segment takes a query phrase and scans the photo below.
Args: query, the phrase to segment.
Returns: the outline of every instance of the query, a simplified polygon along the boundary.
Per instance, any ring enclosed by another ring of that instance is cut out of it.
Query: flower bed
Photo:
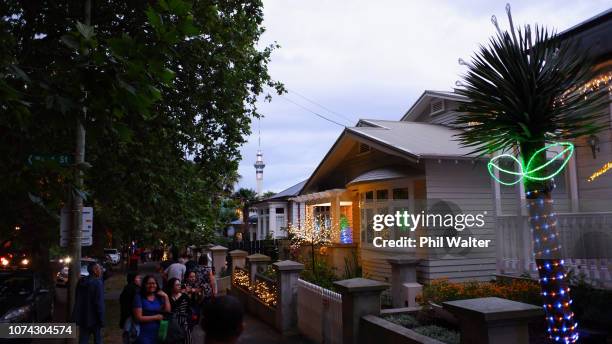
[[[445,301],[449,301],[485,297],[498,297],[520,302],[537,305],[541,305],[541,298],[539,285],[536,282],[527,280],[512,280],[505,282],[480,282],[452,283],[445,280],[435,280],[429,285],[424,286],[422,295],[420,299],[420,303],[426,305],[430,302],[441,304]]]
[[[401,313],[399,314],[385,314],[380,317],[388,321],[412,330],[415,332],[427,337],[432,338],[441,342],[451,344],[460,344],[460,333],[456,329],[447,326],[443,326],[444,324],[440,322],[436,323],[431,320],[418,319],[416,315]]]

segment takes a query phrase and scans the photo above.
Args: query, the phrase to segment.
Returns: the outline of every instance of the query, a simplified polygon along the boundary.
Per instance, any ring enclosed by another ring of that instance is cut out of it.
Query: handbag
[[[160,322],[160,330],[158,338],[160,344],[174,344],[183,343],[185,339],[186,335],[186,331],[180,324],[176,315],[172,314],[165,319],[161,321],[165,323],[164,335],[163,338],[161,337],[162,325]]]
[[[168,320],[164,320],[166,319],[160,321],[160,325],[158,331],[158,339],[159,343],[166,343],[167,336],[168,332]]]

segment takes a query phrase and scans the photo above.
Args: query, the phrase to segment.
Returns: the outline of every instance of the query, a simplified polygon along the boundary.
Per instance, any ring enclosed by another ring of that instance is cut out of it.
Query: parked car
[[[65,265],[57,274],[56,281],[56,285],[59,287],[65,287],[68,285],[69,275],[69,266]],[[98,259],[92,258],[82,258],[81,261],[80,276],[85,277],[89,275],[87,268],[90,263],[95,262],[100,263]],[[103,272],[103,280],[105,280],[109,277],[110,273],[109,269],[102,264],[101,264]]]
[[[111,248],[106,248],[108,249],[104,249],[104,254],[110,257],[110,260],[113,265],[119,264],[121,259],[121,255],[119,251],[119,250]]]
[[[54,291],[50,282],[45,278],[43,274],[29,270],[17,269],[13,270],[6,270],[0,271],[0,323],[19,323],[42,322],[50,321],[53,317],[54,303]]]

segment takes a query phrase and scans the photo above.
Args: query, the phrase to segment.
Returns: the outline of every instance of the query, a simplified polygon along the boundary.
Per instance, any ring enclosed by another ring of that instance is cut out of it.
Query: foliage
[[[259,198],[255,190],[245,188],[241,188],[232,194],[232,198],[240,208],[242,212],[242,220],[243,222],[241,232],[244,233],[248,233],[248,226],[249,210],[252,205],[259,200]]]
[[[434,325],[429,325],[425,326],[419,327],[414,328],[414,331],[420,334],[440,341],[445,343],[454,344],[458,344],[461,342],[460,337],[460,333],[440,326]]]
[[[609,326],[612,322],[612,290],[595,287],[586,281],[583,275],[578,275],[570,280],[573,299],[574,299],[573,310],[576,314],[576,319],[585,327],[606,331],[609,330]]]
[[[313,270],[311,262],[306,263],[306,268],[300,274],[300,278],[309,282],[320,286],[327,289],[334,290],[335,288],[333,282],[339,280],[335,273],[334,269],[324,260],[315,261],[316,266]]]
[[[363,270],[358,261],[357,253],[354,249],[350,257],[345,257],[344,260],[345,268],[344,275],[344,279],[349,279],[353,278],[362,277]]]
[[[401,326],[411,329],[420,325],[419,321],[413,316],[408,314],[391,314],[387,315],[382,316],[384,319]]]
[[[432,281],[429,285],[424,286],[420,302],[425,305],[431,302],[438,304],[447,301],[486,297],[498,297],[531,304],[540,305],[541,301],[540,289],[537,283],[531,281],[519,280],[514,279],[506,283],[498,282],[477,282],[455,283],[444,279]]]
[[[101,230],[111,227],[116,237],[149,241],[161,239],[178,243],[206,240],[219,224],[219,204],[236,181],[240,147],[249,133],[251,119],[260,116],[254,103],[266,84],[282,91],[282,86],[269,78],[267,67],[274,46],[258,48],[263,18],[261,0],[233,2],[170,0],[152,2],[139,1],[94,1],[91,26],[84,23],[84,2],[12,1],[0,3],[0,45],[0,104],[0,159],[1,229],[20,222],[41,241],[57,240],[57,216],[69,193],[81,193],[96,210],[95,226]],[[30,154],[73,153],[76,119],[83,121],[87,132],[86,160],[94,167],[85,171],[78,166],[60,167],[57,163],[47,162],[31,166],[26,163]],[[74,176],[79,169],[85,173],[85,189],[74,188]]]
[[[271,191],[267,191],[264,193],[263,194],[261,198],[264,199],[266,199],[271,197],[277,194],[275,193],[277,192]]]
[[[268,265],[268,266],[261,274],[264,276],[269,278],[273,280],[276,280],[277,276],[277,274],[276,270],[272,265]]]
[[[594,133],[606,126],[602,121],[609,101],[606,88],[595,89],[586,94],[580,87],[595,77],[587,50],[577,45],[577,41],[559,38],[556,33],[536,24],[533,32],[529,25],[515,30],[509,7],[507,7],[510,26],[510,31],[501,31],[494,16],[493,20],[498,34],[491,38],[488,45],[481,45],[469,63],[460,88],[455,91],[471,100],[460,107],[462,114],[457,118],[455,124],[465,129],[457,137],[466,146],[474,148],[475,152],[483,154],[519,148],[525,158],[546,143],[575,138]]]

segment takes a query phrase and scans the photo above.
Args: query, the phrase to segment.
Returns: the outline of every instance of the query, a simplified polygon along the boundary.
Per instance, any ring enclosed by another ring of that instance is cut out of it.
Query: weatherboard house
[[[417,278],[423,284],[442,277],[454,281],[489,280],[496,274],[536,274],[523,185],[508,186],[495,182],[487,170],[488,157],[474,157],[468,148],[462,147],[455,137],[459,130],[452,125],[459,106],[469,100],[453,92],[429,91],[424,92],[399,120],[360,119],[354,127],[346,127],[296,196],[289,198],[299,210],[298,221],[309,216],[327,221],[340,230],[351,230],[348,241],[338,237],[325,253],[333,256],[335,251],[354,250],[359,258],[364,276],[389,282],[391,274],[390,258],[413,258],[418,261]],[[556,187],[553,192],[562,252],[568,267],[598,285],[612,287],[612,133],[612,104],[609,121],[604,130],[595,135],[579,138],[573,142],[576,148],[567,165],[555,178]],[[576,85],[583,88],[612,87],[612,10],[603,13],[561,33],[562,39],[574,38],[590,49],[599,76],[587,85]],[[440,220],[453,219],[448,223],[424,223],[423,219]],[[335,267],[343,272],[342,259],[336,259]]]

